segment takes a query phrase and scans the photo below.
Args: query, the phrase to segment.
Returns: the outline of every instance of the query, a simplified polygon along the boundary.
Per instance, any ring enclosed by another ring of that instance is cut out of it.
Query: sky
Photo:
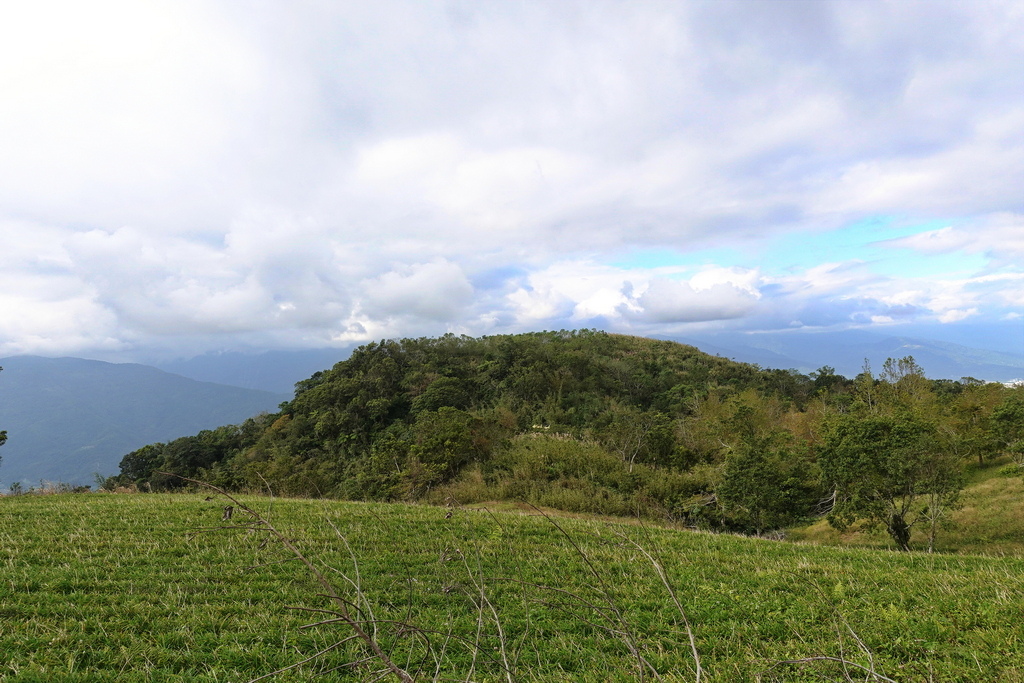
[[[1018,0],[479,1],[173,1],[0,2],[0,357],[24,353],[145,360],[219,351],[343,347],[382,338],[586,328],[666,338],[719,331],[751,332],[863,329],[978,342],[1024,352],[1024,4]]]

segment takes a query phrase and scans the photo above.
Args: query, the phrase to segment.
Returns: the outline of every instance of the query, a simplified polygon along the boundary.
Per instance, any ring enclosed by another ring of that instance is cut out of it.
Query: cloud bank
[[[630,333],[672,335],[698,329],[787,329],[1017,319],[1024,304],[1024,43],[1024,12],[1018,2],[786,2],[498,3],[430,2],[246,4],[195,2],[40,2],[2,9],[0,33],[0,353],[122,354],[126,358],[237,348],[309,347],[449,331],[474,334],[589,326]],[[885,226],[855,243],[829,237],[867,220]],[[825,244],[812,256],[779,244]]]

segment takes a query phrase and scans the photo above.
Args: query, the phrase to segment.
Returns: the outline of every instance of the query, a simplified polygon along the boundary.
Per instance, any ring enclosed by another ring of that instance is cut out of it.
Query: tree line
[[[858,522],[885,528],[900,549],[909,549],[912,529],[924,529],[930,546],[958,502],[967,467],[1007,454],[1024,466],[1024,388],[972,380],[929,380],[912,357],[888,360],[876,376],[868,365],[852,380],[826,366],[807,376],[793,370],[768,370],[714,356],[682,344],[582,330],[471,338],[465,336],[388,340],[361,346],[346,360],[297,384],[294,397],[277,412],[128,453],[107,486],[130,485],[167,491],[184,485],[178,474],[236,491],[270,489],[283,495],[460,503],[513,499],[573,511],[666,518],[705,528],[761,533],[824,515],[839,529]]]

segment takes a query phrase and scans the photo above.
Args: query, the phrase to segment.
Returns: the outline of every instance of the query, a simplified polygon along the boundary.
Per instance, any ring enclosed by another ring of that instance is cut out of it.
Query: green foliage
[[[999,476],[1010,477],[1024,476],[1024,465],[1016,461],[1010,464],[1002,466],[999,470]]]
[[[194,436],[182,437],[166,443],[151,444],[126,454],[120,462],[120,475],[106,479],[104,486],[108,488],[128,484],[141,485],[159,489],[171,489],[180,488],[185,485],[179,478],[160,473],[170,473],[186,477],[202,477],[230,485],[238,480],[226,471],[226,463],[245,448],[253,446],[264,435],[262,430],[272,423],[273,417],[265,414],[250,419],[238,426],[225,426],[212,430],[204,430]]]
[[[603,417],[604,424],[598,426],[595,430],[597,438],[607,449],[616,454],[632,469],[636,463],[660,465],[672,465],[676,443],[673,421],[666,415],[658,411],[646,411],[631,407],[614,406]]]
[[[997,454],[1000,446],[998,436],[993,427],[993,414],[1006,389],[1001,384],[989,384],[966,378],[963,382],[956,382],[941,386],[935,393],[947,396],[945,416],[940,425],[940,432],[945,448],[958,457],[976,459],[979,466]]]
[[[182,479],[159,472],[206,480],[233,491],[273,490],[288,496],[329,496],[360,500],[516,500],[568,510],[675,520],[699,527],[760,533],[807,518],[829,492],[839,491],[831,519],[841,526],[863,518],[886,526],[903,548],[914,523],[931,529],[930,546],[956,506],[957,482],[968,459],[983,463],[1001,448],[1012,453],[1024,439],[1018,418],[1024,404],[1002,386],[970,380],[942,383],[929,381],[912,357],[887,360],[878,379],[868,368],[851,382],[826,365],[809,377],[792,370],[767,370],[708,355],[682,344],[581,330],[474,338],[459,336],[381,341],[358,348],[349,359],[296,384],[295,397],[274,414],[140,449],[124,456],[121,474],[110,482],[167,490],[183,487]],[[874,437],[882,438],[884,457],[872,450]]]
[[[944,517],[939,520],[940,540],[936,548],[944,553],[978,553],[996,556],[1024,556],[1024,515],[1020,515],[1020,501],[1024,499],[1024,468],[1019,469],[1007,457],[1001,456],[987,461],[982,465],[969,462],[963,470],[966,483],[960,494],[956,505],[946,508]],[[806,523],[786,528],[786,539],[809,544],[882,549],[894,547],[893,540],[882,525],[870,528],[861,521],[839,531],[823,517]],[[926,518],[912,528],[911,547],[925,549],[929,546],[930,521]],[[922,498],[918,510],[927,505],[927,500]]]
[[[474,431],[480,429],[480,421],[466,412],[453,407],[446,406],[434,411],[419,412],[412,427],[413,444],[410,450],[410,456],[417,459],[436,473],[432,483],[448,480],[465,465],[487,455],[482,443],[474,437]]]
[[[177,440],[126,456],[120,479],[172,489],[175,481],[151,474],[159,470],[192,477],[204,473],[231,487],[257,489],[264,480],[277,490],[298,495],[328,494],[374,499],[417,498],[457,476],[469,464],[486,462],[507,437],[539,427],[583,438],[592,430],[602,444],[630,466],[681,467],[689,458],[676,435],[676,417],[708,390],[722,396],[767,385],[769,376],[753,367],[703,354],[693,347],[582,330],[478,338],[447,336],[435,339],[386,340],[358,348],[349,359],[296,385],[295,398],[256,426],[228,427]]]
[[[917,505],[923,495],[937,497],[931,506],[948,505],[956,499],[963,485],[961,465],[937,447],[934,426],[907,413],[890,415],[837,416],[828,423],[819,461],[825,485],[834,491],[834,503],[828,519],[838,528],[844,528],[859,518],[884,526],[900,549],[909,550],[911,528],[919,519],[920,511]]]
[[[528,434],[516,438],[497,453],[487,467],[485,476],[497,491],[499,498],[518,500],[573,512],[587,512],[603,514],[632,514],[629,501],[636,478],[631,478],[626,463],[594,442],[580,441],[564,435]]]
[[[125,455],[120,464],[121,476],[132,482],[147,482],[157,470],[163,466],[165,444],[151,444]]]
[[[707,489],[707,481],[692,474],[636,463],[632,468],[615,453],[610,452],[594,441],[576,439],[564,434],[530,433],[515,437],[499,448],[487,462],[467,468],[452,482],[439,488],[429,500],[440,502],[478,503],[493,500],[513,500],[572,512],[646,517],[652,519],[687,519],[687,502]]]
[[[791,525],[811,517],[815,506],[821,497],[818,472],[808,450],[798,447],[785,432],[776,432],[766,437],[753,439],[726,457],[721,484],[716,489],[719,500],[734,525],[758,533]]]
[[[1018,467],[1019,468],[1024,468],[1024,440],[1017,440],[1009,444],[1006,449],[1007,453]]]
[[[1012,456],[1018,464],[1024,464],[1024,386],[1019,386],[1006,393],[1002,400],[992,413],[992,421],[996,438],[1001,446]]]
[[[849,380],[841,375],[837,374],[834,367],[826,365],[811,373],[809,378],[813,381],[812,391],[813,395],[820,396],[825,395],[825,396],[845,393],[850,391],[853,383]]]

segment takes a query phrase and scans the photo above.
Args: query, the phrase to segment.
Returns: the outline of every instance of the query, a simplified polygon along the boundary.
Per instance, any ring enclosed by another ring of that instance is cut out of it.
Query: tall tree
[[[722,473],[722,480],[716,489],[716,495],[733,523],[747,528],[759,534],[764,530],[776,529],[810,516],[814,505],[820,496],[815,474],[815,468],[806,450],[799,447],[786,431],[778,430],[767,436],[752,439],[727,455]]]
[[[1001,402],[995,409],[992,415],[993,429],[1001,447],[1014,458],[1018,465],[1024,465],[1024,386],[1018,386],[1006,394]]]
[[[909,550],[912,527],[919,522],[926,522],[928,509],[934,514],[949,509],[958,498],[963,486],[960,463],[938,447],[934,425],[906,412],[882,415],[834,416],[827,426],[819,457],[823,485],[834,492],[834,505],[827,518],[835,528],[844,529],[857,520],[865,520],[869,526],[883,525],[901,550]],[[932,535],[939,524],[937,518],[931,525]]]
[[[656,411],[646,411],[627,406],[614,406],[608,415],[608,424],[598,429],[596,435],[599,441],[609,450],[617,454],[627,465],[631,473],[636,462],[665,465],[670,464],[675,444],[673,421],[668,416]]]
[[[876,412],[878,400],[876,388],[877,383],[873,375],[869,359],[865,358],[862,368],[862,372],[855,377],[853,385],[853,390],[856,400],[856,404],[859,409],[872,413]]]
[[[959,391],[948,399],[945,406],[945,417],[940,424],[940,431],[944,444],[951,452],[964,459],[977,459],[978,465],[983,465],[986,457],[997,453],[1001,444],[993,431],[992,418],[993,412],[1000,401],[1005,389],[1002,385],[964,378],[961,382],[953,383],[958,386]]]
[[[918,413],[927,412],[934,402],[934,395],[931,388],[931,382],[926,379],[924,371],[911,355],[898,359],[888,358],[883,365],[883,369],[879,379],[880,399],[890,409],[896,408],[908,410]]]

